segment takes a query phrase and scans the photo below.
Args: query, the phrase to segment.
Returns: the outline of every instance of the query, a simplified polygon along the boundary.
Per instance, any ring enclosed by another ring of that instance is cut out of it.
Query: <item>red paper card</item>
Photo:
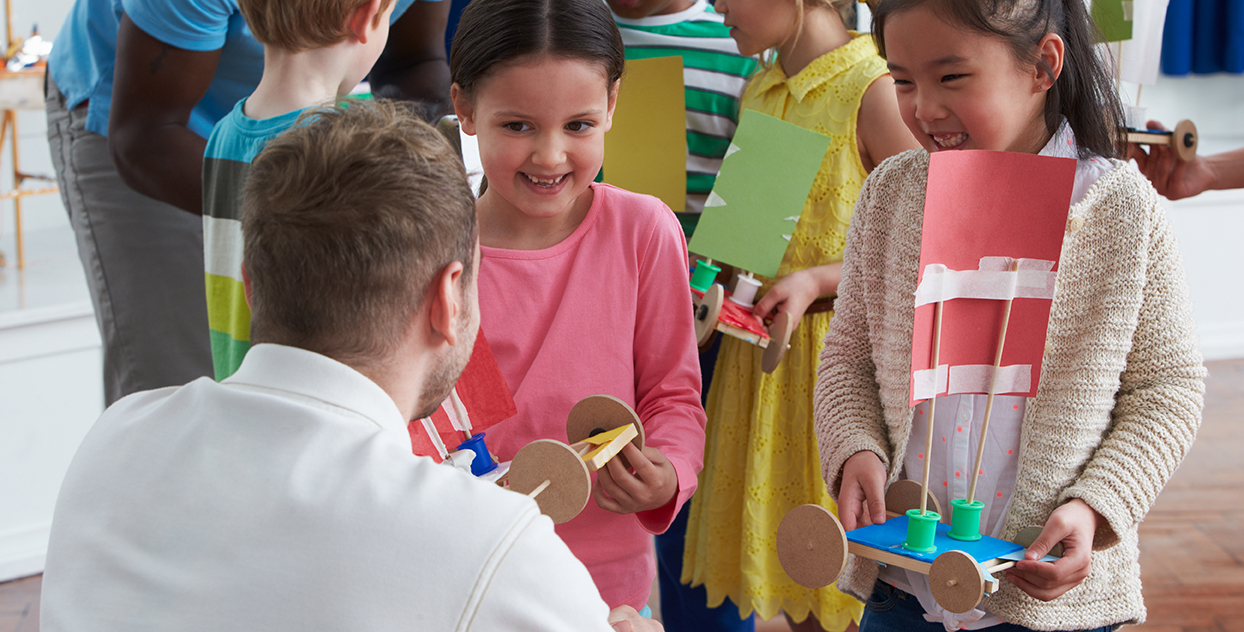
[[[1007,295],[1019,296],[1013,300],[997,392],[1034,396],[1038,386],[1053,289],[1053,275],[1057,272],[1075,174],[1076,160],[1019,153],[967,150],[934,153],[930,158],[924,216],[912,349],[911,404],[949,393],[986,393],[989,387]],[[931,371],[937,297],[949,297],[943,300],[938,372]],[[1012,259],[1020,260],[1020,273],[1009,272]]]
[[[467,365],[454,388],[469,416],[473,433],[481,432],[517,414],[516,405],[484,334],[480,328]],[[455,429],[443,405],[433,413],[432,420],[444,445],[451,452],[466,439],[463,432]],[[408,425],[414,454],[441,460],[439,452],[429,436],[421,420],[413,420]]]

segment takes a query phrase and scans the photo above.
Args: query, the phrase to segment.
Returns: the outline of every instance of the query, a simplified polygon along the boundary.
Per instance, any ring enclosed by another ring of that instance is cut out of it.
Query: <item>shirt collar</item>
[[[249,349],[239,369],[222,383],[244,385],[285,392],[320,401],[335,407],[351,411],[384,429],[406,432],[407,422],[388,393],[374,382],[351,367],[318,353],[298,348],[275,344],[259,344]]]
[[[851,31],[853,39],[846,44],[817,58],[794,76],[788,78],[782,68],[778,59],[774,58],[769,69],[758,78],[757,94],[761,94],[778,86],[785,85],[791,96],[800,103],[816,88],[836,78],[867,57],[877,54],[875,42],[870,34],[862,34]]]
[[[1079,159],[1074,132],[1064,117],[1058,129],[1038,154],[1044,156]]]

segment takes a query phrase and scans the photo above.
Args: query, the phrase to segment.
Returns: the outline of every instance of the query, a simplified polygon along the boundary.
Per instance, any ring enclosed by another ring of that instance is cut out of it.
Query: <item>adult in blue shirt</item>
[[[234,0],[77,0],[56,40],[48,66],[47,106],[49,141],[61,191],[75,233],[103,342],[106,405],[132,392],[185,383],[213,373],[205,301],[201,211],[203,154],[212,126],[255,89],[263,72],[263,47],[252,36]],[[396,0],[387,48],[370,75],[377,95],[423,101],[431,114],[446,107],[450,80],[443,43],[449,2]]]

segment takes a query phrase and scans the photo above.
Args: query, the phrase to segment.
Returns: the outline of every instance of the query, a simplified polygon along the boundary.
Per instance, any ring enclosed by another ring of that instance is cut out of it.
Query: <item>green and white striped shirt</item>
[[[706,0],[697,0],[691,8],[678,13],[635,19],[614,18],[621,32],[628,60],[678,56],[683,57],[687,123],[687,212],[679,217],[689,238],[708,195],[712,188],[724,155],[737,126],[739,98],[758,63],[756,59],[740,55],[721,15],[713,11]]]

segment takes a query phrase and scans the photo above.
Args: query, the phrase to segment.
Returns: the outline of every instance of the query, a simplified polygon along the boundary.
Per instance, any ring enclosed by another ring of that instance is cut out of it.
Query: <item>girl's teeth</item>
[[[524,173],[524,175],[529,181],[538,186],[549,188],[557,185],[565,178],[567,174],[564,174],[556,178],[550,179],[540,179]]]
[[[933,139],[937,145],[944,148],[956,147],[966,140],[967,134],[965,133],[960,133],[952,136],[934,136]]]

